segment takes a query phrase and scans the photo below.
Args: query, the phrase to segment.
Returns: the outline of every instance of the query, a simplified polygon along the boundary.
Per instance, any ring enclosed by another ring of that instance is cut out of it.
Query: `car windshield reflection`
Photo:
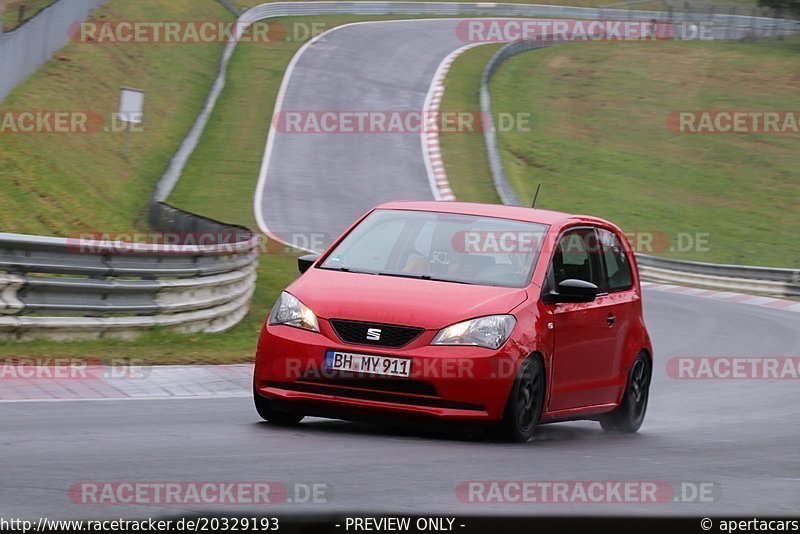
[[[319,268],[347,272],[489,286],[523,287],[529,283],[548,225],[501,218],[420,211],[380,209],[370,213],[330,254]]]

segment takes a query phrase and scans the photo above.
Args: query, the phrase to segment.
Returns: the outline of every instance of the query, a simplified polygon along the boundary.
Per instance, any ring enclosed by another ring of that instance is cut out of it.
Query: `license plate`
[[[326,351],[325,368],[328,371],[345,371],[377,375],[397,377],[409,377],[410,373],[411,363],[411,359],[382,356],[360,354],[331,350]]]

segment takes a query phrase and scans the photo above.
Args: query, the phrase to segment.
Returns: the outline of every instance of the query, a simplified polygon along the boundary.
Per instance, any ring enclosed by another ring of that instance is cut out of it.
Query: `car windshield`
[[[528,284],[548,225],[491,217],[407,210],[375,210],[345,237],[320,266],[325,269],[483,285],[522,287]]]

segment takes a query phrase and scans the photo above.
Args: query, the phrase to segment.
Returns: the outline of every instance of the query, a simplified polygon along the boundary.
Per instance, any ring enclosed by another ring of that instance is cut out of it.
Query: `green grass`
[[[528,52],[512,58],[498,70],[490,86],[494,112],[532,113],[532,131],[499,133],[499,144],[507,175],[521,198],[532,199],[537,183],[543,184],[538,204],[542,208],[587,213],[609,218],[631,232],[665,232],[670,235],[708,233],[709,250],[663,251],[666,256],[703,261],[798,267],[800,252],[796,237],[800,232],[800,153],[797,135],[691,135],[675,133],[666,127],[667,114],[676,110],[732,109],[800,110],[800,94],[796,89],[800,71],[798,40],[731,43],[710,42],[584,43]],[[484,157],[472,157],[480,143],[468,134],[448,134],[442,139],[443,155],[451,182],[459,199],[482,201],[497,199],[485,190],[489,171]],[[475,109],[479,106],[476,77],[493,50],[477,48],[458,59],[448,77],[443,110]]]
[[[3,8],[2,19],[3,27],[5,31],[10,31],[16,28],[23,22],[29,20],[45,8],[56,2],[58,0],[3,0],[1,3]],[[20,6],[25,5],[24,14],[24,20],[20,20]]]
[[[3,183],[3,194],[0,200],[0,227],[6,232],[31,233],[65,236],[79,232],[99,231],[112,232],[145,227],[146,206],[155,184],[202,107],[217,71],[222,45],[214,44],[195,45],[97,44],[70,43],[31,77],[15,89],[0,106],[3,111],[84,111],[102,114],[110,122],[110,114],[118,110],[120,86],[130,86],[146,90],[144,132],[133,133],[129,161],[123,158],[124,134],[105,132],[90,134],[0,134],[0,179]],[[233,20],[232,16],[214,0],[175,0],[168,2],[153,0],[113,0],[94,13],[93,17],[112,20],[151,20],[155,11],[165,20]]]
[[[4,185],[0,203],[0,227],[3,231],[67,236],[82,231],[126,231],[146,227],[143,218],[152,189],[202,107],[217,72],[222,45],[92,45],[73,43],[64,48],[55,58],[13,92],[3,104],[2,110],[94,110],[106,114],[117,110],[120,86],[133,86],[146,90],[144,133],[133,135],[129,162],[122,157],[123,138],[119,134],[99,133],[92,135],[4,135],[0,144],[0,179]],[[293,256],[272,254],[261,257],[259,286],[248,321],[224,334],[179,335],[168,331],[152,331],[132,342],[107,340],[63,343],[37,339],[28,343],[0,342],[0,355],[56,356],[80,354],[108,360],[126,357],[149,363],[187,363],[247,361],[253,354],[259,324],[271,304],[263,295],[273,295],[295,276]],[[168,3],[155,0],[113,0],[93,16],[113,20],[131,19],[151,20],[155,11],[165,20],[232,20],[231,15],[214,0],[174,0]]]

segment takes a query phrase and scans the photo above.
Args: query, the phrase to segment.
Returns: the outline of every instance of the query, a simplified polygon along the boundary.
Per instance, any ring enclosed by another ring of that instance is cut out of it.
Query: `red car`
[[[301,276],[282,292],[260,333],[254,376],[254,399],[259,416],[275,424],[296,424],[306,415],[349,419],[394,417],[491,423],[509,440],[527,441],[539,423],[584,419],[599,420],[606,431],[637,432],[645,416],[652,368],[652,348],[642,315],[641,293],[634,255],[619,228],[603,219],[530,208],[450,202],[389,202],[370,211],[347,230],[324,254],[300,257]]]

